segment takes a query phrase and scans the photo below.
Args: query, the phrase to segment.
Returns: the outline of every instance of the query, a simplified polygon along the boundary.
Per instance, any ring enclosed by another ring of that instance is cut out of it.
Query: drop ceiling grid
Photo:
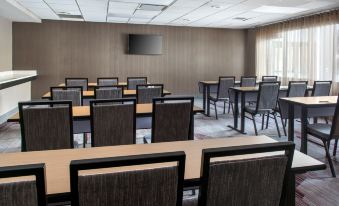
[[[90,22],[105,22],[120,23],[143,24],[168,25],[180,26],[203,27],[234,28],[247,28],[306,14],[313,13],[328,9],[339,8],[339,0],[15,0],[20,4],[42,19],[46,19],[63,20],[57,15],[61,13],[69,13],[73,15],[82,15],[84,20]],[[291,7],[305,9],[302,11],[294,14],[254,11],[263,6]],[[155,4],[168,6],[163,11],[148,11],[138,9],[143,4]],[[235,18],[244,18],[239,20]]]

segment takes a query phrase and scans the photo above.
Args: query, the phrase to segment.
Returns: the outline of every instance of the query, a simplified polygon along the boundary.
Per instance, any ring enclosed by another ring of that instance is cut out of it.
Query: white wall
[[[8,70],[12,70],[12,23],[11,21],[4,18],[0,17],[0,71]]]

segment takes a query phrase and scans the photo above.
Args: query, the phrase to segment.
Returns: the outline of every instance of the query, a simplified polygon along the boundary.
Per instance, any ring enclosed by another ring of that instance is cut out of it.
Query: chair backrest
[[[278,76],[262,76],[262,82],[273,82],[278,81]]]
[[[151,138],[152,143],[159,142],[179,141],[184,140],[188,140],[191,135],[192,131],[192,125],[194,120],[193,117],[193,113],[194,97],[166,97],[162,98],[153,98],[152,127],[152,133]]]
[[[259,92],[257,98],[256,110],[272,110],[276,108],[278,98],[280,87],[280,82],[260,82],[259,85]]]
[[[127,88],[130,90],[135,90],[137,85],[143,85],[147,84],[147,77],[127,77]]]
[[[83,104],[83,91],[82,87],[78,86],[73,86],[75,87],[50,87],[51,100],[60,101],[71,100],[73,106],[82,106]]]
[[[137,103],[140,104],[148,103],[152,103],[153,99],[154,98],[163,97],[163,84],[149,84],[147,85],[137,85],[136,89]]]
[[[334,138],[339,138],[339,95],[338,93],[338,97],[335,111],[332,122],[331,133],[331,137]]]
[[[218,98],[228,98],[229,96],[229,89],[232,87],[234,87],[235,81],[235,76],[221,76],[219,77],[218,92]]]
[[[199,206],[215,206],[227,204],[228,205],[252,205],[271,206],[280,204],[282,194],[286,193],[286,184],[289,178],[294,151],[294,142],[276,142],[278,143],[263,144],[222,148],[204,149],[202,153],[202,163],[201,178],[202,185],[199,200]],[[281,154],[270,156],[262,156],[248,157],[252,154],[258,154],[268,152],[276,152],[281,150]],[[232,157],[237,155],[250,155],[240,159],[232,160]]]
[[[10,166],[4,167],[0,167],[0,180],[3,178],[14,178],[28,176],[34,176],[35,178],[31,178],[6,181],[0,181],[0,205],[17,206],[46,206],[47,204],[46,198],[45,175],[45,164],[32,164],[28,165]]]
[[[118,77],[104,77],[102,78],[97,78],[97,86],[114,86],[118,85],[119,82]]]
[[[306,81],[289,81],[287,96],[288,97],[304,97],[306,94],[307,90],[307,86],[308,82]]]
[[[88,89],[88,78],[65,78],[65,86],[70,87],[77,86],[81,86],[83,90],[83,91],[87,91]]]
[[[173,152],[171,153],[150,154],[131,156],[72,161],[70,165],[70,178],[72,206],[96,206],[103,205],[126,206],[174,206],[172,205],[181,206],[182,204],[185,163],[185,152]],[[95,173],[86,174],[86,170],[98,169],[111,168],[111,170],[106,173],[95,174]],[[127,170],[114,171],[114,167],[127,167],[132,166],[134,168],[140,166],[140,169]],[[150,166],[144,167],[148,164],[158,164],[158,167]]]
[[[95,99],[119,99],[123,98],[123,86],[97,86],[96,88],[95,86],[94,93]]]
[[[254,76],[242,76],[241,78],[240,87],[252,87],[256,86],[256,78],[258,77]]]
[[[19,102],[18,106],[19,110],[21,133],[22,141],[22,151],[37,151],[59,149],[66,149],[73,148],[73,132],[72,109],[72,105],[71,101],[45,101],[43,102]]]
[[[136,99],[116,99],[114,100],[96,100],[90,101],[91,125],[91,141],[92,147],[99,146],[107,146],[118,145],[135,144],[136,138]]]
[[[312,92],[312,96],[329,96],[331,89],[331,87],[332,81],[314,81],[313,89]]]

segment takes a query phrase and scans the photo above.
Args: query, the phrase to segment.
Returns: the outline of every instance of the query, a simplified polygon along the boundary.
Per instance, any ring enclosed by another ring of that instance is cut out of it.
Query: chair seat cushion
[[[209,97],[209,99],[216,102],[217,101],[225,101],[229,98],[218,98],[216,94],[211,94]]]
[[[245,106],[245,112],[247,112],[251,114],[262,114],[270,112],[273,112],[270,110],[260,110],[256,111],[256,105],[247,105],[249,106]]]
[[[183,204],[181,205],[186,206],[198,206],[198,197],[196,196],[192,196],[194,197],[184,197],[183,200]]]
[[[308,125],[308,133],[309,133],[314,136],[325,140],[330,139],[331,125],[327,124],[324,124],[318,123],[316,124],[312,124]]]

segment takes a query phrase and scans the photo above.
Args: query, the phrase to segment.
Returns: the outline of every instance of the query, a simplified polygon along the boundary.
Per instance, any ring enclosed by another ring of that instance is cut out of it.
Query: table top
[[[229,88],[240,92],[255,92],[259,91],[259,87],[257,86],[253,87],[235,87]],[[280,91],[286,91],[288,90],[288,86],[280,86]],[[307,86],[307,90],[312,90],[313,88],[313,86]]]
[[[123,95],[126,96],[135,96],[136,94],[136,90],[130,90],[124,89],[123,91]],[[83,97],[85,98],[89,98],[94,97],[94,91],[90,91],[86,90],[88,91],[83,91]],[[48,92],[46,93],[41,97],[45,99],[47,98],[50,98],[51,96],[50,92]],[[168,91],[166,91],[168,90],[163,90],[164,95],[169,95],[172,93]]]
[[[288,97],[280,98],[280,100],[286,101],[286,102],[299,105],[306,106],[320,106],[318,107],[325,106],[335,106],[337,102],[337,96],[319,96],[315,97],[311,96],[312,97]]]
[[[88,87],[96,87],[97,86],[97,82],[88,82]],[[127,82],[118,82],[118,85],[123,86],[127,86]],[[57,86],[61,86],[61,87],[65,86],[65,83],[61,83]]]
[[[90,106],[74,106],[73,108],[72,106],[73,114],[73,118],[76,119],[89,119],[90,117]],[[136,107],[136,115],[138,116],[142,116],[151,115],[152,113],[152,104],[150,103],[148,104],[137,104]],[[16,113],[7,120],[7,122],[19,122],[19,113]],[[196,113],[204,112],[205,111],[201,108],[196,106],[193,107],[193,111],[196,115]]]
[[[71,160],[111,157],[136,155],[167,152],[182,151],[186,152],[185,180],[195,180],[200,178],[201,160],[202,149],[210,148],[260,144],[276,142],[276,141],[266,136],[248,136],[244,137],[222,138],[205,140],[183,141],[159,143],[145,144],[127,145],[103,147],[87,148],[43,151],[11,153],[4,153],[0,154],[0,167],[5,166],[11,166],[27,164],[42,163],[46,163],[46,172],[47,194],[52,195],[50,194],[66,193],[70,192],[69,167]],[[325,164],[311,157],[296,151],[295,152],[292,165],[292,170],[296,172],[300,171],[304,172],[308,170],[325,169]],[[251,158],[258,157],[258,154],[253,154],[249,155],[244,155],[240,158]],[[139,167],[148,168],[150,165],[137,166]],[[240,155],[236,157],[232,157],[232,159],[239,159]]]

